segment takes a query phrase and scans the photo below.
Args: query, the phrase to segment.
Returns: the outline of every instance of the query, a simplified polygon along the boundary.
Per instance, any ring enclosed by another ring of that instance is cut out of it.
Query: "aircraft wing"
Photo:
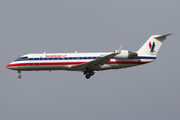
[[[120,54],[122,49],[123,45],[121,45],[118,50],[116,50],[112,53],[103,57],[102,57],[98,59],[93,60],[89,62],[73,66],[72,65],[72,69],[78,70],[82,70],[83,71],[87,69],[88,68],[89,69],[96,70],[100,69],[100,67],[110,61],[110,57],[111,58],[117,55],[118,54]]]

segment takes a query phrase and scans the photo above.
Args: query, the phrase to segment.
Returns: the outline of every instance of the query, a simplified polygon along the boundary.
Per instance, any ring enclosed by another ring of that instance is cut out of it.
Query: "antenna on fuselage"
[[[42,54],[46,54],[46,50],[45,52]]]
[[[77,53],[77,51],[74,52]]]

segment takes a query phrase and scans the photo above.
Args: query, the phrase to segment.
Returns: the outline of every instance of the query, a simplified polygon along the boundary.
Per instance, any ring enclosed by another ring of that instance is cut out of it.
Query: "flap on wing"
[[[72,65],[72,69],[81,70],[82,70],[82,71],[87,69],[88,68],[93,70],[97,70],[103,65],[110,61],[110,58],[114,57],[115,55],[120,54],[122,49],[123,45],[121,45],[118,50],[114,51],[114,53],[112,53],[103,57],[102,57],[98,59],[93,60],[89,62],[73,66]]]

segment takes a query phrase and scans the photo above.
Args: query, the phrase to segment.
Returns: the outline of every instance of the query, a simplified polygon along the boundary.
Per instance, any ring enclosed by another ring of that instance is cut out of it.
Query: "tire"
[[[90,76],[93,76],[95,74],[93,73],[95,72],[91,71],[89,72]]]
[[[86,74],[86,78],[89,79],[91,77],[90,74]]]
[[[23,77],[20,75],[17,77],[20,79]]]
[[[87,71],[84,71],[84,75],[87,74]]]

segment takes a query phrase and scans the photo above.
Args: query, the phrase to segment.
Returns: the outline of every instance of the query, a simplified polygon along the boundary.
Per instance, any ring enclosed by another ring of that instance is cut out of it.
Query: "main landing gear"
[[[22,78],[21,71],[18,71],[19,74],[18,77],[20,80]]]
[[[94,71],[90,70],[92,69],[86,69],[88,70],[84,71],[84,76],[85,74],[86,79],[88,79],[92,76],[94,75]]]

